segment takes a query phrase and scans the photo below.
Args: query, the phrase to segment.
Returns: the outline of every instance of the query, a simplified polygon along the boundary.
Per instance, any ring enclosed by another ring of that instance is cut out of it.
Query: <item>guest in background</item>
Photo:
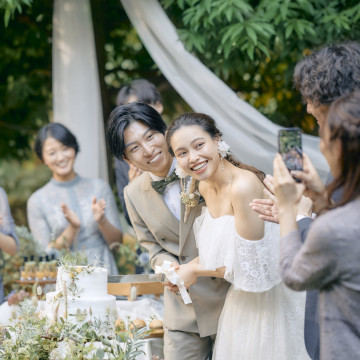
[[[109,185],[100,179],[91,179],[83,178],[75,173],[74,166],[79,147],[76,137],[63,125],[56,123],[52,123],[41,128],[35,142],[35,153],[52,172],[52,178],[47,184],[32,194],[28,200],[27,207],[28,224],[33,235],[45,248],[68,249],[72,251],[83,251],[87,256],[90,265],[98,261],[105,264],[111,274],[117,274],[118,270],[112,253],[109,248],[113,244],[122,242],[122,234],[115,199]]]
[[[4,190],[0,186],[0,255],[2,255],[1,252],[3,251],[12,256],[16,254],[19,246],[19,241],[15,233],[15,227],[13,219],[11,213],[9,205],[7,196]],[[0,304],[2,304],[4,300],[4,291],[3,287],[1,273],[0,276]]]
[[[123,86],[118,93],[116,100],[117,106],[124,105],[132,102],[139,101],[143,102],[151,106],[161,114],[163,111],[163,107],[161,95],[154,84],[145,79],[138,79],[131,82],[131,83]],[[126,185],[142,173],[143,172],[134,165],[130,163],[116,158],[115,161],[115,166],[116,184],[119,197],[125,217],[129,225],[131,225],[124,198],[124,189]]]
[[[280,260],[283,281],[291,288],[298,291],[314,289],[319,289],[320,358],[325,360],[340,359],[360,359],[360,269],[359,265],[360,251],[360,160],[360,91],[358,90],[352,94],[343,96],[331,104],[326,118],[321,128],[321,139],[320,148],[328,163],[334,180],[325,188],[308,157],[304,154],[304,171],[291,171],[292,175],[302,180],[302,184],[296,183],[288,171],[280,155],[274,159],[274,183],[279,215],[281,233]],[[309,194],[317,207],[323,210],[310,228],[303,244],[296,222],[297,206],[304,190]],[[333,201],[333,193],[342,188],[342,195],[338,202]]]

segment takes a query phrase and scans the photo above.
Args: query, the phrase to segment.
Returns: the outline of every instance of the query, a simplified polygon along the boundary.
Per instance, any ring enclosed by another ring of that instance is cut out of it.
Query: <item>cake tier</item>
[[[66,293],[69,295],[84,297],[99,297],[107,294],[108,271],[104,268],[91,266],[75,266],[73,267],[60,267],[58,271],[56,287],[56,291]],[[66,291],[64,291],[64,286],[66,286]]]
[[[71,296],[67,296],[67,319],[70,321],[75,323],[97,319],[106,320],[108,316],[110,321],[115,321],[117,316],[116,311],[116,300],[115,296],[109,295],[105,295],[101,296],[93,296],[90,298],[81,297],[79,298]],[[66,302],[64,297],[58,296],[62,293],[56,292],[50,292],[46,294],[46,317],[52,321],[56,321],[61,317],[66,318]]]

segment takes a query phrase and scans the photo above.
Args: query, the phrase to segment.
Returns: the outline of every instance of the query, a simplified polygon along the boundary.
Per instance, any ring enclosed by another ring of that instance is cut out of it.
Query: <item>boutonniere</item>
[[[199,202],[201,196],[198,190],[198,181],[191,177],[191,183],[187,187],[186,179],[189,175],[185,172],[177,165],[175,171],[180,179],[181,190],[180,197],[182,202],[185,206],[184,223],[186,223],[187,219],[192,207],[195,207]]]

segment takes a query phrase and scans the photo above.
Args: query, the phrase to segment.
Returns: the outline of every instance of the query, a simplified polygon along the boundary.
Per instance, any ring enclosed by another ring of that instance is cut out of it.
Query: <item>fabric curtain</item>
[[[75,169],[78,174],[85,177],[108,179],[105,140],[104,135],[102,105],[101,100],[98,70],[90,5],[89,0],[54,0],[53,27],[53,101],[54,121],[61,123],[68,127],[77,138],[80,145],[80,150],[75,163]]]
[[[254,165],[267,173],[272,173],[272,164],[274,156],[277,151],[277,134],[280,127],[273,123],[250,105],[239,98],[230,88],[195,57],[185,49],[177,34],[176,30],[157,0],[121,0],[123,7],[149,53],[164,75],[186,102],[197,112],[201,112],[211,115],[216,121],[223,134],[223,138],[230,145],[233,155],[239,160],[250,165]],[[328,167],[324,158],[319,151],[319,137],[303,135],[303,149],[308,155],[324,180],[328,171]]]

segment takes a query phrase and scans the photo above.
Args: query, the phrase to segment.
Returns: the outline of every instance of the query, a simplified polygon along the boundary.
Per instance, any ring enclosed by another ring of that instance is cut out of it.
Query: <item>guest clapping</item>
[[[308,157],[304,155],[304,172],[293,172],[294,176],[303,180],[303,184],[296,184],[279,155],[274,159],[274,184],[278,207],[281,233],[280,262],[283,281],[294,290],[319,289],[320,351],[320,358],[328,360],[335,359],[360,359],[360,269],[358,264],[360,256],[360,161],[360,92],[356,91],[335,101],[330,107],[326,122],[321,130],[321,141],[320,148],[330,166],[334,181],[325,188],[317,174]],[[314,222],[303,245],[296,223],[297,204],[304,190],[311,196],[317,207],[323,210]],[[342,198],[336,204],[332,200],[332,195],[337,189],[342,189]]]
[[[34,236],[44,247],[60,249],[67,248],[73,251],[84,251],[90,264],[99,261],[107,266],[111,274],[117,274],[117,267],[109,246],[113,243],[122,241],[122,235],[116,203],[109,185],[100,179],[86,179],[76,174],[74,170],[74,164],[79,148],[76,138],[66,127],[57,123],[51,123],[40,129],[35,144],[35,151],[38,156],[52,172],[52,178],[46,185],[38,190],[29,198],[27,206],[28,220],[31,232]]]
[[[3,251],[13,256],[17,251],[19,244],[18,238],[15,233],[15,228],[8,201],[5,191],[0,186],[0,256],[2,251]],[[4,300],[4,291],[3,287],[1,273],[0,276],[0,304],[2,304]]]

